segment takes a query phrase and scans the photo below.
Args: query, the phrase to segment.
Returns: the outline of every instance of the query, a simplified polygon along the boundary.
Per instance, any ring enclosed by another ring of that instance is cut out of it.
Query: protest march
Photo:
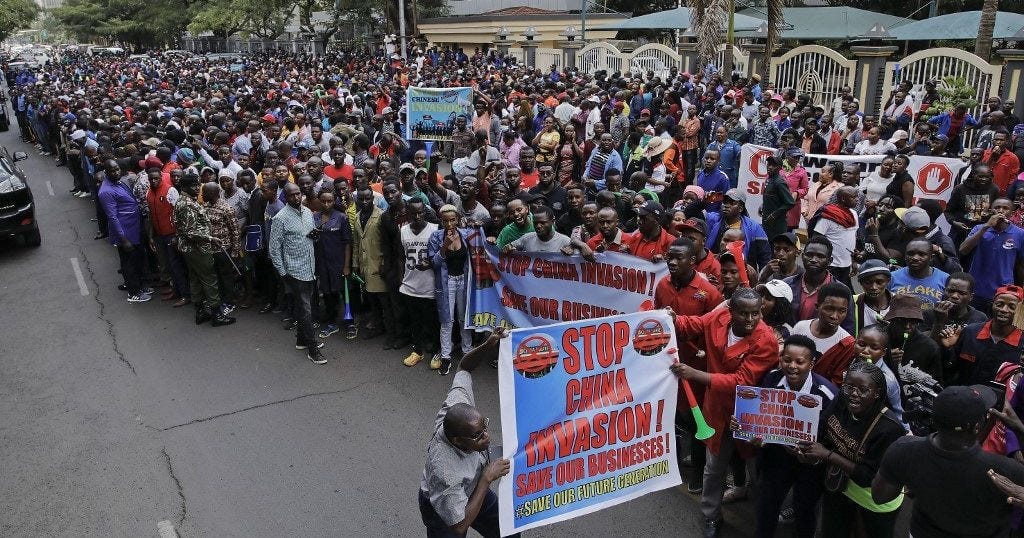
[[[4,65],[19,143],[48,165],[50,196],[86,209],[65,217],[84,227],[117,269],[64,275],[73,292],[101,286],[126,311],[102,323],[112,333],[161,310],[185,321],[190,338],[222,351],[243,331],[261,346],[284,338],[292,356],[276,357],[298,371],[333,372],[328,365],[368,360],[394,365],[407,376],[447,376],[429,438],[405,438],[424,467],[391,501],[429,536],[514,536],[674,491],[700,522],[682,536],[833,537],[1021,536],[1024,489],[1022,358],[1024,354],[1024,127],[1013,102],[987,101],[976,116],[940,100],[935,81],[902,79],[888,89],[880,110],[860,110],[860,96],[846,86],[832,103],[758,75],[707,68],[587,72],[572,65],[537,69],[496,50],[428,46],[399,54],[352,46],[314,55],[279,51],[254,53],[239,61],[196,56],[186,61],[156,50],[143,58],[69,51],[41,68]],[[477,396],[496,394],[501,416],[486,417]],[[729,504],[749,515],[748,525],[737,523]],[[636,520],[635,535],[648,535],[644,521]]]

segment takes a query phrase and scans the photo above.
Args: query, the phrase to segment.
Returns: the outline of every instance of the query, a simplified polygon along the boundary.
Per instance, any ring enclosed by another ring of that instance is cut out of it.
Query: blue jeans
[[[485,538],[500,538],[498,507],[498,498],[492,491],[488,490],[479,512],[471,527]],[[461,538],[458,534],[454,533],[451,529],[437,513],[431,504],[426,494],[421,490],[419,494],[419,504],[422,520],[427,530],[427,538]],[[510,536],[519,537],[518,533]]]

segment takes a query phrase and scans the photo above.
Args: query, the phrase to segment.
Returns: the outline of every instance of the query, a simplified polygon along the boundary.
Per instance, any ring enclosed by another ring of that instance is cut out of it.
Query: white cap
[[[83,130],[82,129],[78,129],[71,133],[70,137],[71,139],[76,141],[86,137],[87,133]]]
[[[793,294],[792,289],[789,284],[788,284],[782,280],[774,279],[762,284],[771,296],[778,298],[785,298],[788,302],[793,302]]]

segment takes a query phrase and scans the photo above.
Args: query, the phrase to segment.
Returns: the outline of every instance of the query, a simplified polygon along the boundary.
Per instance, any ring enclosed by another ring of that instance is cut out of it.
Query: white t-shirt
[[[809,337],[815,344],[818,355],[822,355],[850,334],[840,326],[832,336],[820,338],[813,335],[811,329],[811,323],[816,320],[809,319],[797,322],[792,329],[791,334],[800,334]]]
[[[865,138],[855,145],[854,153],[858,155],[883,155],[889,152],[895,152],[897,149],[894,144],[885,139],[880,138],[875,144],[872,144],[869,139]]]
[[[851,210],[854,218],[854,226],[846,229],[834,221],[823,218],[819,220],[813,231],[823,234],[833,245],[833,250],[831,266],[839,268],[851,267],[852,263],[852,253],[856,246],[856,234],[858,227],[858,219],[856,213]]]
[[[865,194],[865,199],[871,201],[878,201],[885,195],[887,187],[894,179],[896,175],[892,175],[888,178],[883,178],[878,175],[876,170],[861,180],[860,188]]]
[[[431,265],[425,270],[415,267],[419,265],[425,265],[429,263],[428,252],[428,242],[432,233],[438,229],[438,225],[433,223],[427,223],[423,230],[418,234],[414,233],[409,224],[403,225],[400,231],[402,244],[405,251],[405,270],[399,292],[413,297],[428,298],[434,298],[434,273]]]
[[[659,159],[655,164],[652,170],[651,178],[660,181],[666,181],[667,174],[665,165]],[[647,182],[644,187],[651,192],[660,193],[664,191],[665,187],[664,185]]]

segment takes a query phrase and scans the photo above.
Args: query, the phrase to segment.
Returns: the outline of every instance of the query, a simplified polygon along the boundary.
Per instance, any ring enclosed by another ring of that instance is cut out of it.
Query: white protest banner
[[[910,155],[907,171],[915,181],[914,202],[921,199],[938,199],[944,204],[948,201],[957,172],[967,164],[956,158]],[[759,211],[761,207],[763,186],[767,176],[767,157],[777,152],[774,148],[749,144],[744,144],[741,149],[738,186],[747,193],[746,208],[751,218],[759,222],[761,218]],[[830,162],[853,163],[859,167],[861,180],[877,169],[886,157],[877,155],[834,155],[806,154],[802,160],[802,165],[807,171],[811,185],[817,182],[821,169]]]
[[[588,262],[579,256],[568,256],[558,253],[500,253],[496,247],[485,242],[482,231],[476,229],[468,237],[473,270],[468,291],[466,328],[489,330],[494,327],[531,327],[566,321],[588,319],[653,308],[654,291],[658,281],[668,275],[665,262],[654,263],[642,258],[618,253],[596,254],[597,263]]]
[[[501,344],[499,359],[499,388],[504,456],[511,461],[511,470],[498,486],[500,527],[502,536],[594,512],[681,483],[675,451],[674,421],[678,383],[670,371],[676,346],[673,320],[667,312],[658,310],[514,330]]]

